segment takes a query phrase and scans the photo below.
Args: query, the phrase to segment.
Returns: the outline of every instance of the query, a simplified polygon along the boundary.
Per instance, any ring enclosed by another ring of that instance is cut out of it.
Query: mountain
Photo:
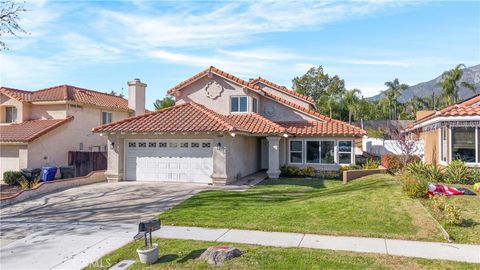
[[[410,100],[414,96],[423,97],[427,96],[431,96],[433,91],[436,95],[440,95],[442,91],[441,87],[437,85],[442,79],[442,75],[439,75],[438,77],[432,80],[424,82],[411,86],[405,90],[399,98],[399,102],[405,103],[403,102]],[[470,83],[474,85],[478,95],[480,92],[480,65],[476,65],[464,69],[464,72],[460,82],[463,81]],[[464,100],[476,94],[469,89],[460,85],[459,96],[460,100]],[[375,101],[381,99],[383,96],[383,94],[379,94],[372,97],[367,98],[367,100]]]

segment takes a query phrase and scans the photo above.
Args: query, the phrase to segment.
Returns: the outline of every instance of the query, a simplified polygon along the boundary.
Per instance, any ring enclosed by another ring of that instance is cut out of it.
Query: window
[[[187,142],[182,142],[181,144],[180,142],[180,147],[183,148],[188,148],[189,143]]]
[[[204,143],[206,142],[202,143],[202,148],[210,148],[211,146],[211,144],[209,143]]]
[[[193,143],[192,141],[191,146],[193,148],[199,148],[200,144],[198,143]]]
[[[6,107],[5,109],[6,115],[5,122],[8,123],[13,123],[17,121],[17,108],[15,107]]]
[[[258,112],[258,102],[257,98],[253,98],[252,101],[252,111],[256,113]]]
[[[155,142],[149,142],[148,145],[149,148],[156,148],[157,143]]]
[[[102,112],[102,124],[107,124],[112,122],[112,113],[110,112]]]
[[[139,142],[138,145],[138,147],[145,148],[146,146],[146,142]]]
[[[159,142],[158,145],[158,147],[162,148],[166,148],[167,147],[167,143],[165,142]]]
[[[335,142],[333,141],[321,141],[321,163],[324,164],[334,164],[335,162],[335,156],[334,152]]]
[[[446,162],[447,160],[447,153],[446,148],[447,150],[447,134],[448,128],[446,127],[442,127],[440,131],[441,132],[440,151],[440,158],[442,162]]]
[[[290,141],[290,163],[302,163],[303,161],[303,157],[302,159],[303,152],[302,141]]]
[[[320,163],[320,142],[318,141],[307,141],[306,144],[306,163]]]
[[[178,147],[178,143],[174,142],[170,142],[169,145],[170,148],[174,148]]]
[[[82,151],[83,151],[84,146],[83,143],[79,143],[79,150]]]
[[[452,160],[459,159],[467,163],[476,163],[476,127],[451,127],[451,136],[452,136],[451,140]]]
[[[136,147],[136,142],[129,142],[128,145],[129,148],[133,148]]]
[[[248,100],[247,96],[239,96],[237,97],[231,97],[231,112],[247,112],[248,108]]]
[[[352,141],[339,141],[338,144],[339,144],[338,153],[338,163],[343,164],[351,164],[352,162]]]

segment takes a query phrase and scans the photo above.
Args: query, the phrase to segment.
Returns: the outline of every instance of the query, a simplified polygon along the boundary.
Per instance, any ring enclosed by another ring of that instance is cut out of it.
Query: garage
[[[126,180],[135,181],[161,181],[184,182],[213,183],[211,177],[213,170],[212,147],[212,140],[150,140],[125,140],[125,158]]]

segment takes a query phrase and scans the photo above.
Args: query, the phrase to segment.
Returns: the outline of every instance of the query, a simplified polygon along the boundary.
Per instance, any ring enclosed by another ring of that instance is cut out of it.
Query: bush
[[[5,171],[3,175],[3,181],[8,185],[18,185],[20,180],[22,176],[22,173],[19,171]]]
[[[308,177],[314,177],[316,176],[316,172],[314,168],[312,167],[307,167],[303,168],[302,172],[303,176]]]
[[[388,172],[393,174],[397,173],[400,169],[402,169],[400,157],[397,155],[384,155],[381,160],[381,164],[386,168]]]
[[[439,195],[435,196],[431,196],[430,198],[433,206],[435,210],[442,211],[445,209],[446,201],[446,196],[442,195]]]
[[[456,207],[453,205],[446,205],[444,210],[446,223],[452,225],[458,225],[462,223],[462,219],[460,214],[460,210]]]
[[[468,168],[463,161],[459,160],[453,160],[445,169],[445,180],[444,178],[445,183],[456,184],[474,184],[475,180],[475,176],[476,172],[473,171],[476,170],[472,168]]]
[[[365,164],[362,165],[362,168],[366,170],[367,169],[377,169],[379,167],[379,163],[376,161],[372,159],[368,159]]]
[[[428,182],[423,179],[422,178],[410,173],[405,173],[402,177],[402,183],[403,181],[402,189],[404,193],[408,196],[412,198],[422,198],[426,197],[428,188]]]
[[[290,177],[294,177],[303,176],[303,171],[299,167],[293,166],[284,166],[281,168],[281,172],[282,176]]]

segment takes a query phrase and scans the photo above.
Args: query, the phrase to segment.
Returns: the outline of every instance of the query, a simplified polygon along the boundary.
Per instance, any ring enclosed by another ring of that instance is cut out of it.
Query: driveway
[[[132,240],[136,232],[139,220],[148,219],[178,204],[199,191],[210,189],[209,185],[180,183],[153,183],[122,182],[118,183],[102,183],[74,188],[11,206],[3,208],[0,215],[0,223],[1,249],[0,256],[2,269],[79,269],[86,266],[96,258],[115,249]]]

